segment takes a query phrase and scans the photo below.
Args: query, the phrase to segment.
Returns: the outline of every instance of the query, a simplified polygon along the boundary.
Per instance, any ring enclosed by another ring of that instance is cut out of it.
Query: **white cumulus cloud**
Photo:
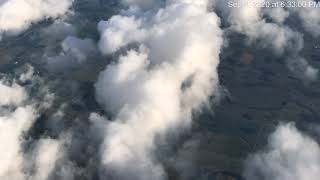
[[[293,123],[281,124],[269,138],[269,143],[266,149],[250,156],[246,163],[245,173],[244,174],[247,180],[315,180],[319,179],[320,173],[320,148],[318,143],[310,137],[297,130]]]
[[[56,18],[60,16],[65,14],[69,9],[73,1],[74,0],[58,0],[60,1],[54,0],[2,0],[0,3],[0,38],[3,33],[11,34],[15,34],[20,32],[28,28],[31,24],[47,18]]]
[[[130,48],[127,52],[120,56],[117,63],[111,63],[100,75],[96,84],[96,93],[97,101],[108,111],[113,113],[114,120],[106,124],[105,137],[101,148],[102,164],[102,176],[113,177],[117,179],[144,180],[158,180],[166,177],[163,167],[153,154],[156,148],[157,137],[164,137],[171,129],[189,127],[192,119],[192,112],[199,109],[202,105],[206,104],[210,95],[218,95],[218,88],[219,82],[217,72],[217,67],[219,63],[219,55],[222,44],[222,31],[219,26],[220,22],[215,13],[209,13],[205,7],[206,1],[199,3],[191,1],[177,1],[169,2],[164,8],[160,8],[156,11],[151,11],[128,16],[124,15],[115,16],[99,24],[99,29],[101,33],[100,48],[105,54],[116,52],[122,48]]]

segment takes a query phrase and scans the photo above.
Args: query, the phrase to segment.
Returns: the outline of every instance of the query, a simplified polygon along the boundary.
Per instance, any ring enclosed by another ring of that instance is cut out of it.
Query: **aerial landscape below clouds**
[[[320,113],[320,84],[318,70],[320,66],[320,7],[268,7],[248,5],[233,7],[229,4],[247,2],[243,0],[73,0],[0,0],[0,150],[0,180],[7,180],[216,180],[316,180],[320,174]],[[286,3],[310,3],[314,0],[294,0]],[[255,0],[255,3],[277,2],[277,0]]]

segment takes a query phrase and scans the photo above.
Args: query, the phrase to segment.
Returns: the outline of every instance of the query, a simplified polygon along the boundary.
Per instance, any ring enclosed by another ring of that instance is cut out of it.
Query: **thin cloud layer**
[[[82,39],[72,36],[67,36],[61,43],[61,51],[59,55],[53,56],[45,55],[46,62],[46,68],[51,72],[61,72],[75,68],[79,67],[84,64],[89,60],[90,60],[89,57],[92,57],[98,55],[98,51],[96,45],[93,40],[88,38],[84,39]],[[50,54],[50,51],[48,51],[48,54]]]

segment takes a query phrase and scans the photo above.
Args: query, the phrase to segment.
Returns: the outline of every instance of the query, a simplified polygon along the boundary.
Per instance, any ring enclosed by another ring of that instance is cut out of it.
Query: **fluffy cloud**
[[[220,0],[121,0],[124,10],[107,20],[99,22],[97,27],[101,37],[97,45],[94,40],[86,38],[78,38],[76,27],[84,26],[76,23],[87,25],[85,20],[75,18],[72,24],[59,20],[38,31],[40,36],[34,35],[29,39],[43,40],[34,49],[38,52],[30,52],[32,58],[42,53],[46,68],[51,72],[65,73],[87,63],[101,53],[107,56],[108,64],[98,77],[95,87],[96,100],[109,116],[90,113],[97,108],[91,96],[91,84],[72,81],[55,80],[53,88],[60,97],[55,99],[41,82],[33,83],[33,74],[39,71],[30,66],[17,80],[10,81],[3,79],[0,83],[0,149],[4,151],[0,156],[0,179],[9,180],[49,180],[53,179],[68,180],[81,178],[88,179],[96,179],[99,173],[101,179],[138,180],[161,180],[166,179],[167,164],[172,165],[182,179],[194,179],[198,169],[193,166],[193,156],[199,143],[198,139],[189,141],[181,145],[174,155],[165,157],[161,153],[164,144],[170,144],[171,135],[176,135],[190,128],[194,113],[207,104],[211,96],[219,97],[219,79],[217,71],[220,50],[223,43],[223,32],[219,17],[214,12],[210,12],[212,4],[228,27],[224,30],[228,33],[239,33],[247,36],[248,42],[273,50],[278,59],[281,55],[292,72],[306,82],[315,81],[319,72],[300,55],[304,45],[303,34],[290,27],[286,20],[294,14],[298,15],[305,30],[317,37],[318,19],[317,13],[312,9],[265,9],[257,7],[226,8],[227,2]],[[248,180],[306,180],[313,180],[318,176],[319,148],[316,142],[296,129],[292,124],[279,126],[270,138],[268,149],[254,154],[247,160],[245,176]],[[33,23],[48,18],[55,18],[66,13],[71,5],[72,0],[63,0],[57,4],[55,0],[0,0],[0,34],[8,35],[21,32]],[[85,6],[93,1],[83,1],[79,6]],[[306,147],[312,151],[302,152],[300,147]],[[47,76],[46,72],[39,68],[41,76]],[[17,52],[24,50],[18,42]],[[28,136],[30,132],[36,134],[35,138]],[[29,87],[34,97],[29,97]],[[39,123],[41,129],[40,136],[38,129]],[[22,52],[17,58],[24,57]],[[8,22],[8,16],[14,21]]]
[[[29,27],[33,23],[42,20],[46,18],[57,18],[57,17],[65,14],[68,10],[72,4],[73,0],[60,0],[59,2],[55,0],[0,0],[0,38],[3,33],[11,34],[15,34],[20,32],[24,30]]]
[[[263,40],[258,42],[263,44],[261,45],[267,48],[272,49],[278,54],[282,54],[288,51],[300,51],[303,47],[303,39],[301,34],[282,24],[267,22],[263,15],[268,14],[270,15],[279,22],[283,21],[288,16],[287,12],[279,8],[277,9],[267,8],[269,9],[264,9],[257,5],[246,5],[244,0],[239,0],[234,2],[243,4],[239,8],[233,7],[228,7],[227,4],[219,0],[217,0],[214,6],[218,9],[222,11],[227,17],[226,18],[230,25],[233,30],[247,35],[250,41],[254,41]],[[256,0],[253,2],[260,3],[265,2],[263,0]]]
[[[14,83],[11,85],[6,85],[3,81],[1,82],[0,83],[0,105],[16,105],[20,104],[25,100],[27,96],[26,93],[22,87],[15,83]]]
[[[289,69],[303,80],[312,81],[316,80],[317,75],[317,70],[309,64],[307,62],[300,54],[300,52],[304,46],[303,34],[292,29],[284,23],[285,19],[296,12],[302,17],[302,21],[304,25],[308,24],[312,24],[313,26],[317,26],[318,18],[314,17],[318,12],[316,8],[309,9],[311,8],[288,8],[289,10],[282,8],[265,8],[256,4],[263,4],[264,0],[256,0],[251,3],[247,4],[248,1],[242,0],[231,1],[231,4],[225,2],[221,0],[215,0],[213,4],[216,10],[220,10],[225,18],[224,19],[230,26],[229,30],[237,32],[246,35],[250,43],[257,43],[264,48],[273,50],[277,56],[283,56],[287,59]],[[266,19],[267,16],[271,17],[272,21]],[[317,27],[311,27],[315,31]],[[292,64],[295,64],[295,68],[292,68]],[[300,0],[296,0],[296,2],[300,2]],[[292,58],[293,62],[289,62]],[[268,1],[271,2],[278,2],[276,1]],[[233,7],[237,5],[239,7]],[[300,65],[302,67],[296,67]],[[290,56],[289,58],[285,56]]]
[[[162,179],[166,176],[162,166],[153,155],[157,142],[157,137],[162,137],[176,127],[189,127],[192,117],[192,111],[196,110],[206,103],[211,94],[217,95],[218,80],[217,69],[219,62],[219,55],[222,42],[222,32],[219,27],[220,21],[214,13],[210,13],[202,6],[207,3],[194,3],[190,1],[172,1],[156,12],[139,13],[134,16],[114,16],[108,21],[100,23],[99,29],[102,34],[100,42],[100,47],[103,53],[112,53],[134,42],[133,48],[119,58],[117,63],[109,65],[100,75],[96,84],[97,100],[105,109],[113,114],[114,120],[106,125],[104,141],[101,148],[102,164],[102,174],[119,179],[137,179],[141,180]],[[139,34],[137,39],[130,39],[135,34]],[[106,31],[110,35],[105,35]]]
[[[267,149],[263,151],[250,156],[246,163],[245,175],[246,179],[251,180],[315,180],[319,178],[320,174],[320,149],[319,144],[310,137],[298,131],[294,125],[290,123],[280,125],[273,134],[269,137],[269,143]]]
[[[61,142],[51,139],[42,139],[37,142],[37,146],[35,152],[35,166],[36,172],[32,177],[32,179],[37,180],[45,180],[49,178],[51,172],[54,170],[55,166],[57,160],[62,157],[63,153],[61,146]]]
[[[140,29],[142,24],[141,20],[134,18],[136,17],[117,16],[113,16],[112,18],[107,21],[100,21],[98,25],[98,30],[100,31],[101,35],[101,39],[99,43],[99,47],[102,53],[106,54],[110,54],[116,52],[114,51],[118,51],[121,47],[128,45],[129,43],[138,42],[144,39],[146,35],[146,33],[144,30]]]
[[[33,104],[29,102],[29,97],[27,96],[27,92],[25,88],[15,83],[6,83],[0,82],[0,93],[3,97],[0,98],[0,148],[2,151],[0,155],[0,179],[9,180],[9,179],[20,180],[24,180],[30,178],[37,180],[46,180],[49,176],[55,166],[55,162],[58,158],[58,149],[60,149],[60,143],[58,140],[48,139],[41,139],[38,143],[37,141],[33,151],[29,153],[25,152],[23,148],[24,143],[27,143],[24,140],[23,135],[30,130],[38,116],[37,110]],[[21,75],[22,81],[28,79],[31,75],[33,71],[27,71],[26,73]],[[28,169],[34,165],[34,173]]]
[[[0,165],[0,179],[10,179],[23,180],[24,178],[23,169],[23,165],[24,161],[22,152],[21,151],[21,139],[22,133],[28,130],[32,125],[35,118],[35,114],[33,111],[32,107],[19,107],[15,111],[11,113],[6,115],[2,115],[0,118],[0,146],[3,152],[0,155],[1,162]]]
[[[313,36],[318,37],[320,34],[320,19],[319,2],[317,2],[313,0],[293,0],[295,1],[291,1],[291,3],[296,2],[297,8],[289,8],[289,12],[290,11],[294,13],[297,13],[301,21],[303,26],[307,32],[311,33]]]

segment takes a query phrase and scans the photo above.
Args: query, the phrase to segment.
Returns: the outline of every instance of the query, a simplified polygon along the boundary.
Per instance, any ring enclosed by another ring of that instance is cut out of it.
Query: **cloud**
[[[33,79],[33,75],[35,74],[35,70],[34,67],[30,66],[32,65],[27,64],[25,67],[25,72],[23,73],[19,76],[19,80],[24,83]],[[19,99],[21,99],[20,97]]]
[[[55,166],[57,160],[62,157],[63,153],[60,142],[56,140],[50,139],[42,139],[37,142],[37,145],[35,155],[35,166],[36,172],[32,177],[32,179],[37,180],[45,180],[49,178],[51,172],[54,170]]]
[[[27,97],[27,95],[23,88],[24,87],[19,86],[18,84],[14,83],[11,85],[6,85],[2,80],[0,83],[0,105],[17,105],[22,103]]]
[[[2,115],[0,118],[0,140],[1,144],[0,145],[2,152],[0,155],[1,162],[0,167],[0,179],[13,179],[22,180],[24,179],[23,166],[24,161],[22,152],[21,151],[21,144],[20,140],[23,132],[27,131],[31,126],[35,118],[35,114],[33,111],[32,107],[19,107],[15,111],[11,113],[6,115]]]
[[[272,18],[272,20],[279,24],[283,24],[288,17],[289,17],[290,13],[286,10],[282,8],[278,7],[279,8],[272,8],[262,9],[262,10],[264,13],[265,14]]]
[[[41,31],[42,38],[46,41],[46,45],[48,46],[52,46],[56,45],[57,42],[63,41],[66,37],[70,36],[74,36],[76,33],[76,28],[72,25],[68,23],[61,20],[56,20],[49,26],[45,28]]]
[[[265,8],[256,4],[263,4],[264,0],[256,0],[248,4],[248,1],[242,0],[231,1],[227,3],[221,0],[215,0],[213,5],[216,10],[220,11],[225,20],[229,25],[228,30],[246,35],[250,44],[256,44],[265,49],[270,49],[279,57],[285,57],[288,61],[288,67],[294,74],[299,75],[300,79],[310,81],[316,81],[315,75],[317,70],[309,64],[308,72],[304,73],[298,72],[302,69],[305,69],[305,63],[294,63],[298,62],[292,58],[286,58],[288,57],[298,57],[296,59],[304,59],[303,61],[307,62],[300,54],[300,53],[304,46],[303,34],[292,29],[289,25],[285,24],[285,21],[288,17],[293,15],[296,10],[300,16],[305,12],[309,12],[312,14],[318,14],[318,11],[313,8],[312,10],[308,8],[298,8],[293,10],[295,8],[287,8],[292,10],[286,10],[285,8]],[[317,19],[311,15],[306,15],[304,20],[302,17],[302,22],[304,25],[310,21],[317,21]],[[301,65],[301,67],[292,68],[291,64]],[[272,21],[269,20],[265,17],[271,17]],[[317,22],[311,23],[316,26]],[[313,31],[318,28],[312,27]],[[278,1],[267,1],[272,3]],[[294,62],[290,62],[290,59],[293,59]],[[317,13],[311,13],[313,11],[317,11]],[[288,2],[287,5],[294,2]],[[305,20],[309,18],[309,21]]]
[[[113,114],[113,121],[106,123],[104,140],[101,149],[102,176],[117,179],[143,180],[158,179],[163,179],[166,175],[162,166],[154,154],[157,147],[157,137],[164,137],[172,130],[178,128],[182,129],[190,126],[193,111],[198,109],[208,101],[209,96],[218,94],[218,88],[219,82],[217,72],[217,67],[219,63],[219,55],[222,42],[222,32],[219,27],[220,23],[219,19],[214,13],[210,13],[202,6],[197,3],[182,1],[172,1],[163,8],[153,11],[126,16],[121,14],[99,24],[99,29],[101,33],[100,48],[105,54],[116,52],[122,48],[130,48],[125,54],[120,56],[118,61],[107,66],[105,70],[101,73],[96,84],[96,98],[106,111]],[[135,34],[139,34],[137,39],[130,39]],[[134,43],[131,49],[130,43]],[[110,35],[105,35],[106,31]]]
[[[291,71],[298,77],[302,78],[303,81],[308,83],[311,82],[315,81],[319,78],[318,77],[319,70],[310,65],[304,58],[298,57],[293,57],[287,61],[288,66]]]
[[[65,14],[69,9],[72,4],[73,0],[62,0],[58,3],[54,0],[0,0],[0,38],[3,33],[8,34],[16,34],[28,28],[31,24],[42,20],[48,18],[56,18],[60,16]]]
[[[161,2],[161,0],[121,0],[121,3],[125,6],[132,8],[147,9],[158,6]]]
[[[58,154],[62,153],[60,148],[60,144],[59,140],[55,140],[48,138],[42,138],[38,141],[36,141],[32,152],[25,152],[24,146],[27,142],[24,137],[34,124],[39,114],[37,105],[32,102],[25,87],[19,85],[14,81],[11,83],[2,81],[0,84],[0,93],[3,97],[0,98],[0,148],[2,151],[0,154],[0,179],[7,180],[24,180],[30,178],[37,180],[47,180],[55,166],[55,161],[59,158]],[[20,75],[20,80],[23,82],[33,77],[33,69],[31,66],[28,71]],[[31,170],[34,165],[34,171]]]
[[[210,1],[206,0],[199,0],[195,1],[191,0],[167,0],[166,3],[169,4],[180,3],[191,4],[197,6],[202,7],[206,9],[207,9],[209,4],[210,4]]]
[[[176,173],[183,179],[196,179],[202,169],[194,166],[196,159],[197,148],[201,140],[196,137],[169,148],[170,144],[191,127],[194,116],[204,106],[212,102],[212,97],[220,98],[219,76],[217,71],[221,48],[229,34],[246,36],[249,43],[260,48],[272,50],[274,57],[284,59],[292,73],[305,82],[317,81],[319,71],[301,55],[304,47],[303,32],[299,32],[286,21],[297,15],[306,31],[316,35],[318,13],[312,10],[250,7],[234,8],[226,8],[227,2],[220,0],[121,0],[123,9],[118,14],[98,23],[98,32],[85,28],[79,38],[77,27],[83,27],[103,12],[79,14],[69,21],[58,19],[46,27],[46,23],[38,29],[24,37],[28,43],[35,41],[35,48],[25,49],[24,41],[6,44],[3,52],[13,54],[12,58],[26,61],[35,57],[35,67],[29,66],[14,75],[3,78],[0,82],[0,149],[4,151],[0,156],[0,179],[9,180],[49,180],[100,179],[141,180],[159,180],[168,179],[172,172]],[[267,149],[250,156],[246,162],[245,176],[250,180],[284,180],[288,179],[303,180],[307,177],[305,167],[316,167],[310,174],[316,178],[318,169],[318,144],[289,124],[282,124],[272,135]],[[0,34],[9,35],[22,32],[34,23],[49,18],[58,18],[68,12],[73,0],[63,0],[56,5],[54,0],[0,0]],[[102,65],[108,64],[98,76],[94,85],[94,91],[91,82],[78,82],[74,76],[88,76],[86,72],[99,71]],[[82,1],[74,7],[86,11],[94,7],[91,1]],[[306,152],[299,152],[302,146],[311,149],[311,155]],[[13,16],[15,21],[7,22],[8,16]],[[95,33],[100,33],[100,39],[97,43]],[[220,20],[211,7],[221,16],[222,26]],[[287,147],[288,142],[298,145]],[[83,33],[87,35],[93,39],[82,37]],[[89,15],[88,19],[80,19],[85,15]],[[309,160],[313,154],[316,160]],[[12,7],[22,11],[15,12]],[[229,51],[236,52],[232,47]],[[44,63],[46,70],[41,67]],[[35,77],[38,72],[40,77]]]
[[[287,124],[280,124],[270,137],[267,149],[250,156],[247,161],[244,174],[247,180],[315,180],[319,178],[320,172],[320,148],[318,143],[310,137],[297,130],[293,123]]]
[[[290,2],[292,3],[296,2],[295,5],[299,7],[295,8],[289,8],[290,11],[297,14],[300,19],[303,26],[306,31],[310,33],[315,37],[318,37],[320,34],[320,19],[319,2],[312,0],[295,0]]]
[[[69,52],[75,56],[80,62],[84,61],[90,53],[94,53],[96,52],[96,48],[95,44],[92,39],[80,39],[75,37],[69,36],[62,42],[62,48],[64,52]]]
[[[99,30],[101,34],[101,38],[99,43],[99,47],[102,53],[105,54],[110,54],[129,44],[130,43],[138,42],[142,41],[145,37],[146,36],[146,32],[142,29],[141,30],[142,21],[133,17],[120,16],[115,16],[111,17],[108,21],[100,21],[98,25],[98,30]]]
[[[222,11],[226,16],[225,18],[230,25],[231,29],[237,32],[242,33],[248,36],[249,40],[253,42],[260,40],[259,42],[263,47],[271,49],[278,54],[282,54],[292,50],[299,51],[303,48],[303,39],[301,34],[295,31],[279,22],[283,21],[288,15],[284,10],[277,8],[278,9],[268,8],[264,9],[260,6],[252,4],[248,5],[244,3],[247,1],[241,0],[234,1],[243,4],[239,7],[230,7],[225,3],[219,0],[217,0],[214,5],[217,9]],[[279,23],[267,22],[264,16],[265,13],[271,15]],[[263,0],[256,0],[253,2],[260,3],[265,2]]]
[[[182,179],[197,179],[196,174],[198,166],[196,164],[197,159],[197,155],[199,152],[199,147],[200,141],[199,137],[195,136],[196,137],[192,137],[188,140],[182,144],[182,145],[177,152],[173,157],[169,159],[171,165],[173,165],[178,174],[178,176]]]
[[[46,57],[46,68],[51,72],[61,72],[67,70],[72,70],[70,69],[75,68],[79,67],[87,62],[87,60],[91,59],[88,57],[92,57],[98,55],[98,51],[96,45],[92,39],[80,39],[76,37],[72,36],[67,36],[61,43],[61,47],[62,49],[59,55]]]

